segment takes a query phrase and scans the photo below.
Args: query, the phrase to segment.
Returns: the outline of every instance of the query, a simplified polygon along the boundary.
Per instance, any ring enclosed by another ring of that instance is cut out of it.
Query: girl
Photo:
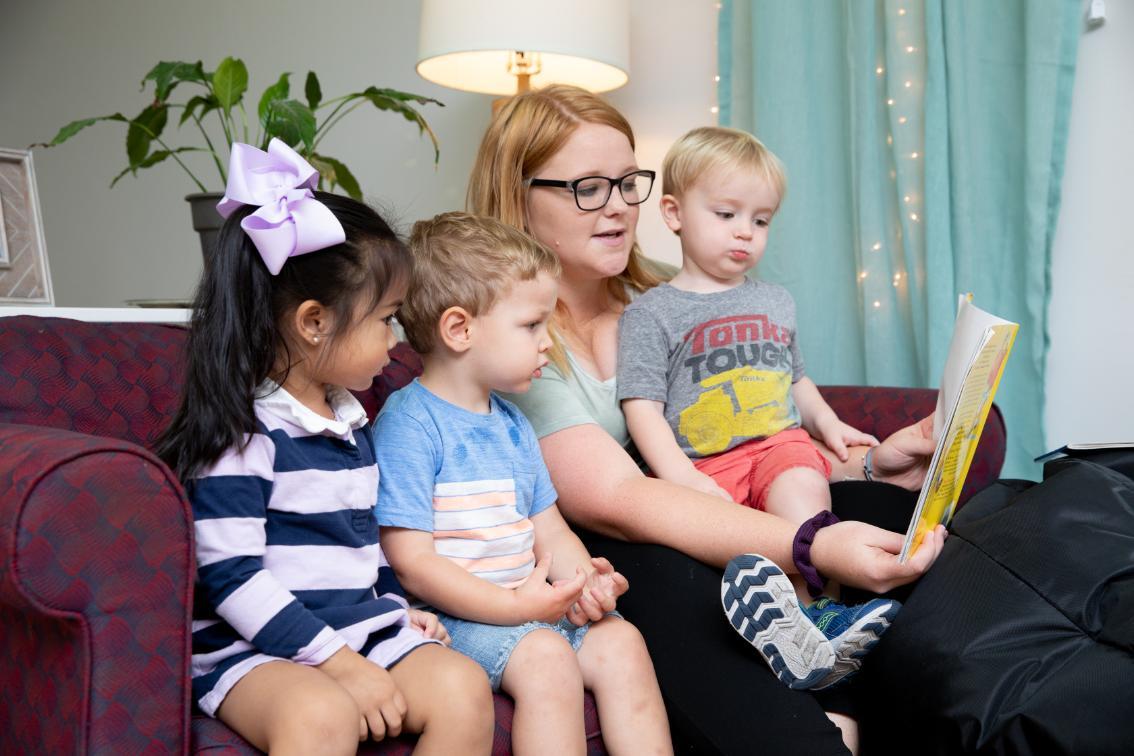
[[[193,628],[193,697],[202,710],[224,722],[257,747],[274,753],[354,753],[360,740],[418,732],[418,753],[489,752],[493,730],[492,699],[485,675],[474,663],[442,645],[448,637],[433,615],[409,609],[378,545],[378,527],[373,515],[378,479],[372,434],[364,409],[346,389],[363,390],[386,364],[395,338],[389,326],[408,285],[410,265],[406,248],[374,210],[347,198],[313,191],[318,173],[283,142],[273,139],[267,154],[249,145],[234,144],[226,195],[217,208],[228,217],[197,293],[187,353],[187,375],[180,407],[156,449],[185,485],[194,509],[198,572]]]

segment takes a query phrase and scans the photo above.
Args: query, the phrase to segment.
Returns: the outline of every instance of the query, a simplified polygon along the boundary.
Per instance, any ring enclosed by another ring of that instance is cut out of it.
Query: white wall
[[[428,84],[414,73],[419,4],[405,0],[343,0],[315,5],[297,0],[200,0],[190,3],[167,0],[41,0],[35,3],[6,3],[0,21],[0,146],[19,147],[50,139],[61,125],[77,118],[120,111],[133,116],[145,103],[135,84],[157,60],[201,59],[210,67],[229,53],[243,58],[251,71],[252,103],[280,71],[291,70],[297,92],[308,69],[316,69],[329,96],[377,84],[441,98],[446,108],[425,110],[442,141],[441,164],[434,170],[428,145],[398,116],[360,111],[342,123],[325,146],[354,169],[369,197],[394,213],[404,228],[418,218],[460,206],[476,146],[490,115],[490,97],[457,92]],[[1134,3],[1111,1],[1106,25],[1081,38],[1060,218],[1053,252],[1049,371],[1046,412],[1049,446],[1079,438],[1134,438],[1134,403],[1129,399],[1134,367],[1127,325],[1134,317],[1134,235],[1126,228],[1134,212]],[[188,296],[200,271],[199,247],[181,197],[194,188],[173,165],[161,166],[107,190],[108,181],[124,166],[124,130],[104,123],[51,150],[36,150],[35,163],[57,304],[69,306],[115,306],[130,298],[179,298]],[[714,0],[633,0],[631,84],[609,96],[636,127],[640,165],[658,168],[667,145],[688,128],[715,121],[716,11]],[[638,235],[651,256],[677,262],[679,248],[658,217],[655,195],[643,209]]]
[[[1134,351],[1130,325],[1134,320],[1134,68],[1134,2],[1113,0],[1106,3],[1107,17],[1105,24],[1080,38],[1060,215],[1053,247],[1045,419],[1049,448],[1072,441],[1109,440],[1134,441]]]
[[[465,187],[477,145],[491,114],[491,96],[462,93],[430,84],[415,74],[419,4],[403,0],[342,0],[316,4],[294,0],[197,0],[191,3],[172,0],[40,0],[34,3],[5,3],[0,22],[0,146],[22,148],[34,142],[49,141],[63,124],[79,118],[117,112],[135,116],[147,102],[138,85],[143,75],[159,60],[202,60],[210,71],[227,54],[243,58],[251,74],[246,102],[253,112],[261,91],[283,71],[292,71],[292,94],[301,96],[307,70],[316,70],[327,98],[377,84],[437,97],[447,106],[423,108],[441,140],[441,161],[435,170],[429,144],[401,117],[364,108],[343,121],[321,147],[348,164],[372,201],[389,210],[405,230],[416,219],[463,206]],[[116,306],[131,298],[188,298],[201,271],[199,246],[183,196],[197,189],[172,161],[124,179],[111,191],[107,185],[126,164],[122,124],[95,124],[59,148],[34,150],[34,160],[56,300],[62,306]],[[658,167],[666,145],[688,128],[713,120],[716,8],[711,0],[633,0],[632,83],[612,96],[641,134],[641,164]],[[676,259],[679,251],[663,231],[655,205],[643,210],[642,234],[654,255]],[[192,160],[215,192],[223,189],[209,160]],[[194,132],[187,128],[181,138],[171,125],[166,128],[172,144],[194,144]]]

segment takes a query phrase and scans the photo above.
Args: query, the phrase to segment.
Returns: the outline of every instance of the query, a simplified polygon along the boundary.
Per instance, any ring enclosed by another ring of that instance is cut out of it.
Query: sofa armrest
[[[935,410],[938,392],[934,389],[889,387],[843,386],[820,386],[819,391],[841,420],[882,440],[894,432],[932,414]],[[1002,414],[997,406],[993,404],[967,476],[959,501],[960,506],[974,494],[998,479],[1004,462],[1006,450],[1006,428]]]
[[[0,682],[0,726],[5,744],[16,752],[79,753],[184,753],[188,747],[190,618],[194,563],[191,513],[183,491],[167,468],[147,451],[130,443],[42,427],[0,424]]]

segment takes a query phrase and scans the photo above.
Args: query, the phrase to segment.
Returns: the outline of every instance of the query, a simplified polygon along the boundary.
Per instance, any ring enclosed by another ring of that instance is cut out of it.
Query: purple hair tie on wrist
[[[837,517],[829,510],[824,510],[802,524],[796,532],[793,542],[793,561],[800,575],[804,578],[811,596],[816,597],[822,594],[826,580],[814,566],[811,560],[811,549],[816,533],[822,528],[840,521]]]

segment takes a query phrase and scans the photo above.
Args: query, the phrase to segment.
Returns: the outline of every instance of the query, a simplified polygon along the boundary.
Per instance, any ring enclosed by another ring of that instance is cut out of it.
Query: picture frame
[[[41,305],[54,305],[54,300],[31,152],[26,150],[0,148],[0,304]]]

